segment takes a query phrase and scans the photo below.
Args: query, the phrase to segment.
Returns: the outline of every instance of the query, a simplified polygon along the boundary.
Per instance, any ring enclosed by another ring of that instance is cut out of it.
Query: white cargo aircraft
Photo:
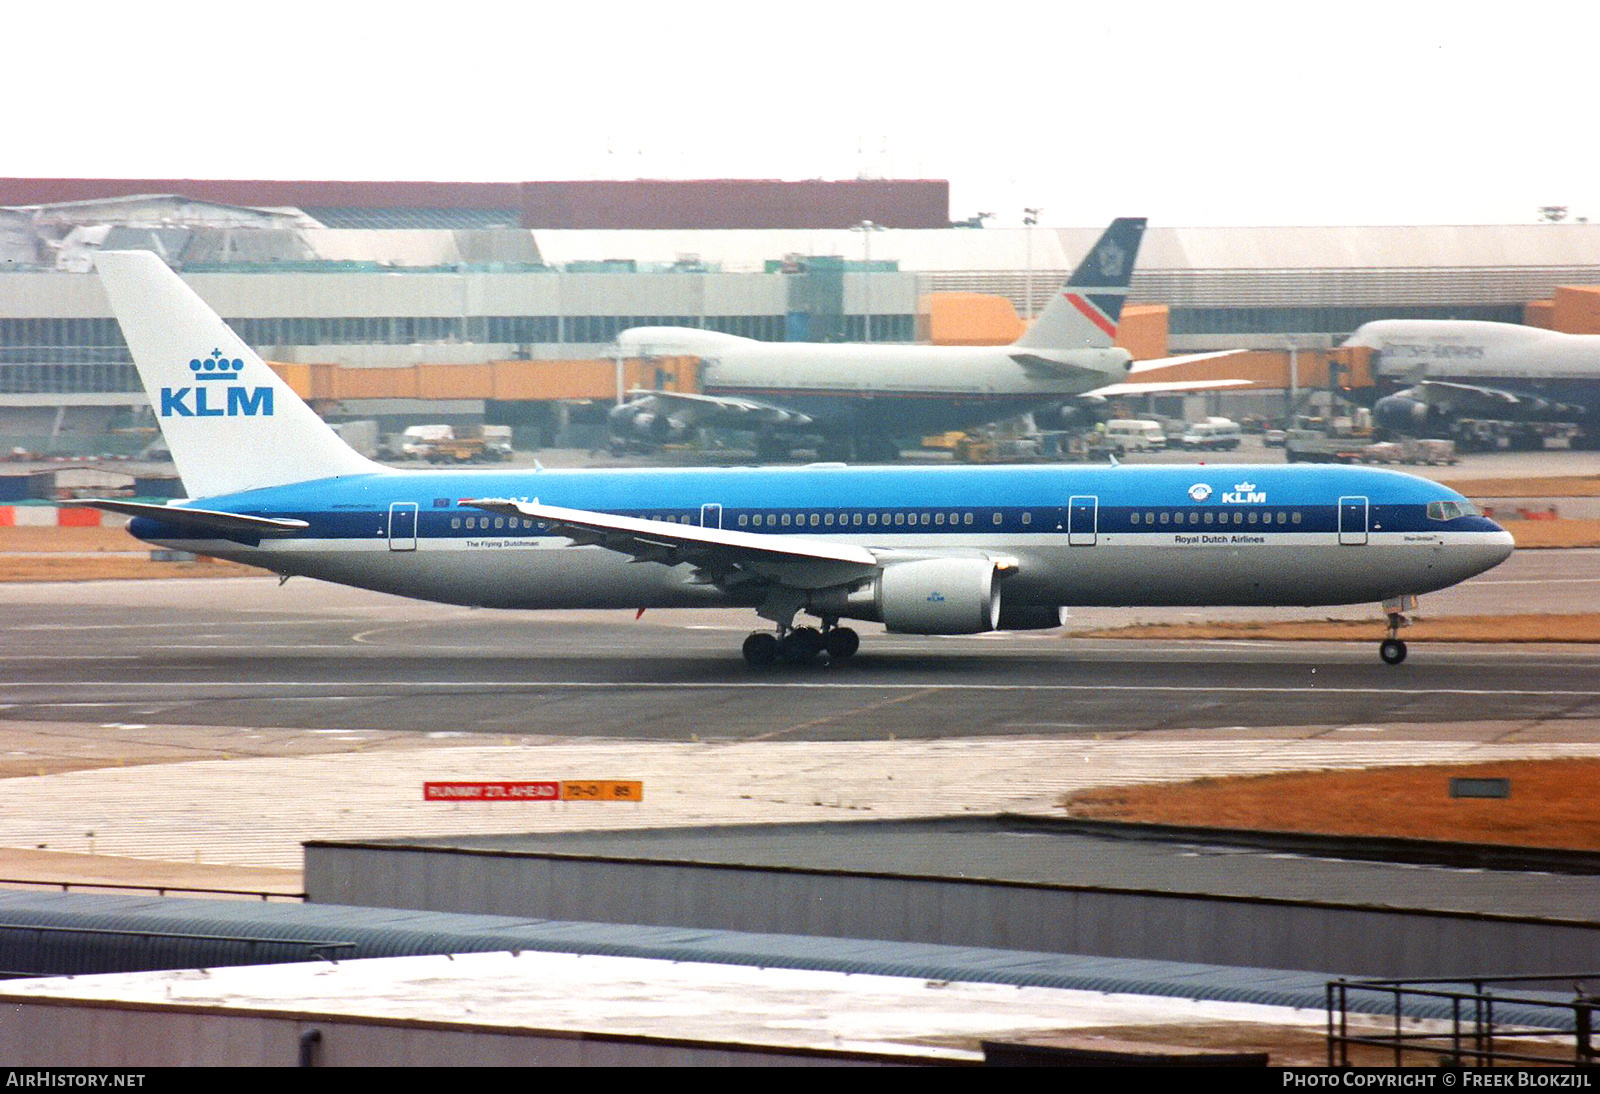
[[[852,656],[860,639],[842,620],[874,620],[905,634],[961,634],[1058,626],[1068,605],[1310,605],[1383,601],[1392,618],[1381,656],[1392,664],[1406,656],[1395,631],[1408,598],[1466,580],[1510,556],[1512,538],[1457,493],[1419,477],[1368,468],[1257,466],[955,467],[400,471],[375,464],[352,450],[157,257],[148,251],[99,254],[97,267],[190,499],[162,505],[111,499],[78,503],[133,516],[129,530],[142,540],[296,575],[446,603],[522,609],[717,606],[754,608],[775,627],[747,637],[743,655],[753,664]],[[801,612],[819,619],[820,627],[794,625]]]
[[[1115,396],[1212,389],[1245,384],[1243,380],[1171,382],[1128,380],[1129,375],[1233,352],[1202,354],[1135,363],[1114,341],[1146,222],[1142,217],[1115,220],[1033,324],[1012,345],[992,347],[767,342],[689,327],[642,327],[621,331],[611,352],[618,357],[693,356],[701,359],[698,393],[637,390],[609,413],[611,436],[622,445],[647,445],[684,440],[701,427],[758,433],[758,455],[781,455],[799,437],[821,435],[820,459],[893,459],[899,454],[895,439],[961,429],[1071,402],[1074,409],[1096,406]]]

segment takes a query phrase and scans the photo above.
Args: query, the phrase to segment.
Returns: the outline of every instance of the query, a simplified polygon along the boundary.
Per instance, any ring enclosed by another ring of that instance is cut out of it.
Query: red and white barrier
[[[46,505],[22,505],[8,506],[0,505],[0,527],[96,527],[102,525],[105,514],[95,509],[72,507],[68,508]]]

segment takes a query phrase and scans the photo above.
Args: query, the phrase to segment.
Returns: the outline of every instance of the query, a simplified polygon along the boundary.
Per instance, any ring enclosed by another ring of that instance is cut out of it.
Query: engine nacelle
[[[1384,428],[1403,433],[1414,431],[1429,424],[1433,408],[1427,403],[1403,394],[1396,394],[1377,400],[1373,408],[1373,422]]]
[[[1114,416],[1111,402],[1106,397],[1085,395],[1047,408],[1032,411],[1036,426],[1043,430],[1076,430],[1089,428],[1099,422],[1108,420]]]
[[[1068,615],[1068,609],[1063,606],[1020,605],[1004,604],[999,614],[997,629],[1007,631],[1045,629],[1053,629],[1065,625]]]
[[[953,558],[907,561],[886,566],[876,584],[875,597],[879,617],[890,632],[925,634],[971,634],[995,630],[1001,616],[1001,598],[996,576],[996,563],[988,559]]]
[[[646,439],[657,443],[681,440],[691,431],[686,423],[668,415],[637,408],[624,406],[613,409],[608,415],[612,436]]]

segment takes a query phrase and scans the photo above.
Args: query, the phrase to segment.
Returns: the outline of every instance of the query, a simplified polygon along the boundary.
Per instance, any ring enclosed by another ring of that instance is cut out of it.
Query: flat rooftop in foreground
[[[829,1053],[838,1052],[954,1062],[982,1060],[981,1041],[1099,1028],[1240,1021],[1319,1032],[1326,1019],[1323,1010],[885,976],[539,952],[503,952],[85,976],[8,982],[0,987],[0,1007],[44,1002],[159,1013],[282,1017],[391,1024],[418,1023],[479,1031],[650,1039]]]

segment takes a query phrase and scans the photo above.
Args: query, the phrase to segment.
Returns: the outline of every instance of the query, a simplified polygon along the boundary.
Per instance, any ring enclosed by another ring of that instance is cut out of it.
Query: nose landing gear
[[[1407,655],[1407,644],[1397,636],[1399,629],[1410,625],[1410,619],[1402,613],[1406,610],[1416,608],[1416,596],[1406,596],[1386,600],[1383,605],[1388,621],[1388,636],[1380,643],[1379,656],[1386,664],[1397,665],[1404,661]]]

